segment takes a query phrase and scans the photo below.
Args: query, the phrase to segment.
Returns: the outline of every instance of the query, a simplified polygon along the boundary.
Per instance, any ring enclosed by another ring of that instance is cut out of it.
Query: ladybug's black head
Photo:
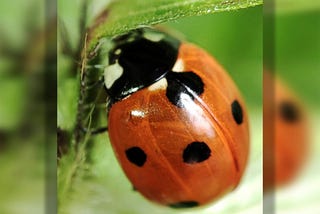
[[[114,46],[109,53],[109,65],[105,70],[105,86],[108,94],[113,102],[118,101],[135,92],[140,89],[148,86],[165,76],[173,67],[177,59],[180,41],[168,35],[150,28],[141,28],[130,32],[114,39],[113,38]]]

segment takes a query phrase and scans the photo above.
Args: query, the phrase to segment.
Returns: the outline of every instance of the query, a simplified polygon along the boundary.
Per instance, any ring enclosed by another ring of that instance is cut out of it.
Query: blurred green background
[[[42,65],[43,47],[44,38],[42,34],[44,27],[44,19],[43,2],[36,0],[18,0],[16,1],[1,1],[0,6],[0,164],[0,213],[8,214],[15,213],[42,213],[45,211],[46,201],[45,195],[46,189],[46,153],[44,141],[51,145],[50,149],[54,148],[54,143],[47,140],[45,118],[45,105],[42,93],[44,83],[42,78],[45,70]],[[56,150],[52,150],[53,155]]]
[[[314,108],[319,107],[320,101],[320,91],[318,85],[320,82],[320,77],[319,73],[320,69],[320,20],[320,9],[314,8],[314,10],[298,13],[280,14],[275,16],[275,27],[274,31],[275,35],[275,65],[277,69],[276,73],[280,75],[296,92],[306,105],[309,108]]]

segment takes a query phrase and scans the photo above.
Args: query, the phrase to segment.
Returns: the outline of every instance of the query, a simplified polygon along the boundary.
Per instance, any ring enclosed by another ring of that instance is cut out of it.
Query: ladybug
[[[271,72],[266,70],[264,73],[264,80],[268,85],[272,84],[274,89],[273,94],[264,96],[264,149],[264,172],[267,176],[264,180],[264,189],[269,190],[278,187],[284,186],[294,181],[303,167],[307,157],[309,140],[307,115],[301,102],[296,96],[293,91],[288,88],[278,77],[273,76]]]
[[[217,199],[237,186],[243,174],[248,156],[249,141],[248,120],[244,102],[234,83],[224,70],[208,53],[196,46],[179,40],[167,34],[151,28],[141,28],[113,39],[114,46],[109,52],[108,58],[109,64],[104,70],[105,89],[109,97],[108,112],[108,130],[110,141],[116,156],[126,175],[132,183],[135,189],[145,197],[160,204],[176,208],[202,205]]]

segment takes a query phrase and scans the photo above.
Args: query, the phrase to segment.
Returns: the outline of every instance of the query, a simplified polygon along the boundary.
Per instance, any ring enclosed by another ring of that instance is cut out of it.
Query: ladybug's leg
[[[96,128],[89,128],[82,126],[81,127],[81,131],[87,134],[89,134],[94,135],[103,133],[107,131],[108,131],[108,127],[102,125],[100,128],[99,126]],[[106,105],[105,103],[101,104],[96,104],[90,103],[92,104],[88,104],[84,106],[84,109],[86,109],[90,111],[90,109],[95,108],[95,109],[99,109],[103,108],[106,109]]]
[[[88,133],[92,135],[102,134],[103,133],[108,131],[108,127],[106,126],[104,127],[102,127],[94,129],[88,129],[83,127],[82,130],[83,132]]]

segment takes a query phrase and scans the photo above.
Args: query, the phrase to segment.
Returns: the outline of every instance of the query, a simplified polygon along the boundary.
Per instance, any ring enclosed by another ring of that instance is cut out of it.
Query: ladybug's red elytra
[[[142,28],[130,32],[125,35],[113,39],[114,46],[109,53],[109,66],[104,70],[105,87],[110,100],[108,108],[108,132],[113,149],[125,173],[137,191],[150,200],[161,204],[177,208],[182,207],[193,207],[205,204],[217,199],[237,186],[243,174],[248,157],[249,139],[248,119],[244,102],[235,84],[224,70],[208,53],[192,44],[182,42],[167,34],[150,28]]]

